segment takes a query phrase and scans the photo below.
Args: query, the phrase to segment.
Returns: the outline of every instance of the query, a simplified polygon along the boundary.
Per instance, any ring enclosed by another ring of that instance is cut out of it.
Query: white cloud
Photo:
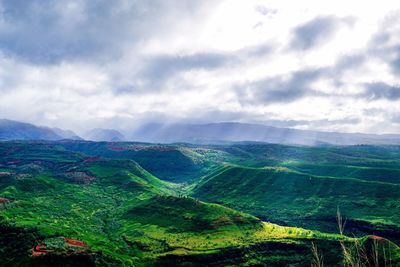
[[[111,5],[106,1],[93,2],[89,1],[32,1],[35,5],[24,5],[24,1],[0,0],[0,113],[3,117],[81,131],[98,126],[128,128],[139,122],[158,119],[215,121],[222,120],[255,121],[311,121],[298,127],[328,130],[383,132],[395,132],[400,130],[397,120],[400,107],[398,100],[388,99],[392,94],[384,94],[378,99],[368,99],[364,93],[369,84],[384,84],[395,88],[400,82],[394,70],[398,51],[400,28],[394,22],[396,2],[383,0],[378,2],[363,3],[363,8],[355,1],[324,2],[320,1],[257,0],[243,1],[176,1],[167,5],[164,1],[138,1],[118,0]],[[296,49],[291,46],[298,28],[316,21],[317,32],[306,27],[299,37],[309,34],[312,45],[305,49]],[[318,72],[313,77],[290,83],[289,78],[305,72]],[[245,101],[245,95],[252,95],[258,101]],[[328,22],[328,28],[321,28],[321,21]],[[353,123],[346,123],[347,118],[355,118]],[[385,35],[376,40],[386,27]],[[372,114],[364,110],[380,110]],[[326,125],[323,120],[333,122]]]

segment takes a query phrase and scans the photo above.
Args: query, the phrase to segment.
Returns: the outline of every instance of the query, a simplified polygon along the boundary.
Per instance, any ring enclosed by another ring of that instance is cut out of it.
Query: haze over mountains
[[[113,129],[106,129],[96,128],[91,130],[84,135],[85,139],[93,141],[101,141],[118,142],[125,141],[126,139],[124,135],[118,131]]]
[[[340,145],[372,144],[381,145],[396,145],[400,144],[400,135],[390,134],[381,135],[357,133],[349,133],[327,132],[294,129],[288,128],[281,128],[257,124],[253,124],[230,122],[202,124],[146,124],[129,133],[124,134],[114,129],[104,129],[98,128],[90,130],[81,137],[72,131],[63,129],[38,126],[32,124],[4,119],[0,120],[0,140],[61,140],[65,139],[76,140],[105,141],[111,142],[134,141],[157,143],[176,143],[183,142],[199,144],[204,143],[214,144],[232,142],[260,142],[286,144],[309,145],[321,145],[325,144]]]
[[[55,128],[44,127],[38,126],[32,124],[4,119],[0,119],[0,140],[56,140],[69,139],[78,140],[82,139],[72,131]]]
[[[166,125],[160,124],[149,124],[142,127],[133,133],[132,139],[138,141],[168,143],[178,142],[201,143],[235,142],[246,141],[251,141],[273,143],[308,145],[330,144],[339,145],[372,144],[400,144],[400,135],[381,135],[354,133],[343,133],[302,130],[287,128],[280,128],[257,124],[252,124],[229,122],[224,123],[196,124],[170,124]]]

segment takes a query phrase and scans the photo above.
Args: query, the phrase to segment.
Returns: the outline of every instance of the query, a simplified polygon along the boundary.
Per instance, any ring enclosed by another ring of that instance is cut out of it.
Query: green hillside
[[[327,251],[327,258],[333,262],[338,262],[342,259],[334,252],[339,248],[338,239],[353,243],[351,239],[335,234],[328,234],[291,227],[284,227],[262,221],[254,216],[215,204],[210,204],[188,197],[178,197],[183,194],[181,186],[162,181],[149,173],[133,161],[124,159],[109,159],[89,156],[67,151],[57,144],[15,143],[0,143],[0,152],[2,156],[0,160],[0,195],[1,199],[0,212],[0,265],[29,266],[163,266],[195,264],[224,264],[248,265],[268,262],[272,265],[293,264],[300,266],[308,266],[311,260],[311,241],[316,242]],[[69,245],[69,241],[82,245]]]
[[[194,194],[209,201],[228,204],[232,207],[239,208],[265,219],[280,223],[333,232],[337,231],[335,215],[335,211],[338,207],[348,217],[347,224],[348,233],[358,235],[375,233],[393,239],[400,245],[400,232],[398,216],[399,210],[398,185],[400,181],[400,146],[371,146],[367,145],[351,146],[328,146],[314,147],[294,146],[254,143],[244,143],[214,147],[230,154],[226,161],[227,166],[242,166],[242,169],[229,170],[229,176],[222,175],[201,189],[207,180],[225,169],[208,174],[196,187]],[[280,170],[277,175],[260,170],[267,167]],[[276,186],[281,185],[284,190]],[[217,185],[213,186],[214,181]]]
[[[60,144],[65,148],[70,151],[80,152],[89,155],[100,156],[109,158],[126,159],[130,159],[136,161],[144,168],[161,179],[172,182],[183,183],[196,181],[211,170],[212,170],[231,156],[227,153],[221,150],[204,147],[199,147],[191,145],[170,145],[142,143],[125,143],[121,142],[115,143],[74,141],[76,142],[64,142]]]
[[[284,266],[309,266],[313,259],[312,244],[316,245],[323,255],[327,266],[336,266],[342,263],[341,243],[351,247],[359,243],[373,251],[370,240],[377,240],[395,263],[400,259],[400,249],[395,244],[375,236],[368,238],[363,235],[377,234],[398,243],[400,219],[398,215],[400,191],[396,180],[397,148],[370,149],[349,147],[343,148],[313,148],[258,144],[213,146],[171,145],[69,141],[56,142],[0,142],[0,265],[25,266]],[[359,234],[360,239],[350,238],[338,234],[335,216],[338,206],[348,219],[346,225],[349,235]],[[165,175],[171,172],[171,178],[160,179],[134,160],[136,157]],[[345,154],[351,165],[344,164],[339,156]],[[309,150],[314,151],[320,158],[309,157]],[[172,183],[165,180],[180,180],[184,183]],[[185,173],[191,171],[191,175],[186,178]],[[342,177],[340,172],[349,174]]]
[[[324,165],[349,166],[354,166],[376,168],[381,168],[398,169],[400,165],[400,146],[370,146],[366,145],[350,146],[322,146],[318,147],[296,146],[291,146],[274,144],[250,143],[244,144],[235,144],[227,146],[217,146],[214,148],[222,150],[236,157],[236,161],[244,164],[242,165],[251,165],[255,167],[270,166],[276,166],[282,164],[301,164]]]
[[[250,168],[235,166],[226,166],[205,178],[193,188],[193,195],[204,200],[216,202],[251,213],[266,220],[292,225],[306,226],[310,228],[328,231],[337,231],[335,216],[338,207],[349,220],[400,226],[400,214],[395,210],[400,210],[400,185],[380,182],[362,180],[353,178],[342,178],[311,175],[281,167]]]

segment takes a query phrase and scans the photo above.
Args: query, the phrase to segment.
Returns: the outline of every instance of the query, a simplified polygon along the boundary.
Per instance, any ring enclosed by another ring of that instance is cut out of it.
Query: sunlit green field
[[[31,266],[143,266],[213,264],[217,266],[266,264],[274,266],[290,265],[297,266],[309,266],[312,259],[311,247],[314,242],[325,254],[325,259],[333,265],[341,263],[339,242],[352,243],[359,239],[340,235],[333,225],[338,206],[349,219],[368,222],[372,225],[399,225],[400,190],[396,178],[398,150],[389,155],[390,161],[380,154],[380,159],[372,157],[363,159],[346,155],[354,161],[349,168],[346,164],[343,168],[358,169],[344,177],[327,167],[318,169],[304,153],[309,148],[291,147],[216,146],[212,147],[173,146],[166,149],[157,145],[121,143],[122,151],[117,150],[108,143],[69,142],[51,143],[22,143],[0,143],[0,196],[8,201],[0,206],[1,221],[0,251],[0,265]],[[37,257],[32,257],[32,247],[52,237],[67,237],[85,242],[90,250],[79,254],[62,250]],[[158,162],[158,156],[163,153],[162,161],[170,160],[177,177],[161,180],[136,162],[141,162],[163,177],[172,171],[163,171],[169,164]],[[336,153],[325,149],[316,149],[315,153],[321,153],[320,164]],[[374,173],[381,173],[374,166],[388,170],[390,183],[382,175],[374,180]],[[360,238],[366,234],[375,234],[374,230],[358,229]],[[395,261],[399,249],[394,245],[391,250]],[[387,239],[391,239],[388,229],[380,229]],[[146,150],[146,157],[132,149]],[[191,176],[182,181],[184,174],[190,170]],[[369,167],[374,169],[362,180]],[[291,225],[279,227],[279,223]],[[338,157],[336,164],[342,165]],[[148,156],[155,150],[153,157]]]

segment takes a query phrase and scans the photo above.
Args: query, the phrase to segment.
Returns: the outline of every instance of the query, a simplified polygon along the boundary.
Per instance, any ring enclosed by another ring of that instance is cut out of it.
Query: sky
[[[396,1],[358,1],[218,0],[25,0],[0,0],[0,117],[81,132],[97,127],[128,130],[149,122],[181,122],[200,123],[230,121],[267,124],[273,126],[330,131],[377,133],[400,133],[400,3]]]

